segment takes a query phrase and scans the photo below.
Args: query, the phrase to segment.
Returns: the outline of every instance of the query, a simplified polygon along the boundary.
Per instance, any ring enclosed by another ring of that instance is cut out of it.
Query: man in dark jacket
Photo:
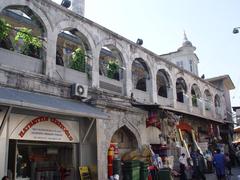
[[[198,179],[206,180],[205,174],[204,173],[205,167],[205,163],[203,155],[201,154],[199,150],[198,150],[194,152],[193,152],[191,156],[191,157],[193,161],[193,169],[194,173],[193,171],[194,179],[200,180]]]

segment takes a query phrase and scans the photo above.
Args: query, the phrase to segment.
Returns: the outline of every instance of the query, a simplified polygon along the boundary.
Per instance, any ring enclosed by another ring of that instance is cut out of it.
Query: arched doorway
[[[122,157],[123,153],[124,155],[125,153],[138,148],[138,143],[136,138],[134,134],[125,126],[123,126],[114,133],[112,137],[111,142],[112,143],[118,147],[119,152],[119,156]]]

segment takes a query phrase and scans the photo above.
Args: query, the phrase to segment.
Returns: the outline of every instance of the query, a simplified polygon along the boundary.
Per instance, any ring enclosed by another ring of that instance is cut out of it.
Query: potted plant
[[[0,47],[7,49],[11,49],[11,44],[9,39],[8,38],[11,28],[10,24],[6,23],[7,22],[3,19],[0,19]]]
[[[77,48],[72,54],[72,56],[70,62],[70,68],[71,68],[78,71],[83,72],[85,72],[85,55],[84,51],[80,48]]]
[[[109,62],[108,60],[107,71],[107,77],[112,79],[119,80],[119,66],[118,61],[114,60],[110,60]]]
[[[24,27],[25,28],[21,28],[17,33],[15,37],[15,42],[19,42],[21,40],[24,42],[20,48],[20,50],[22,54],[37,58],[40,58],[40,51],[42,47],[42,43],[39,38],[33,36],[32,34],[32,30]]]

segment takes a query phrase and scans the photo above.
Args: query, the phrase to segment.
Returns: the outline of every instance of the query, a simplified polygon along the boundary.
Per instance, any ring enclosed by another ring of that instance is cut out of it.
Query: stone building
[[[221,131],[222,126],[226,127],[232,120],[227,113],[230,107],[229,92],[234,86],[229,76],[225,76],[219,79],[206,80],[199,77],[197,67],[198,59],[194,52],[195,48],[186,37],[183,45],[178,51],[160,56],[84,17],[84,1],[81,1],[82,6],[77,9],[78,14],[49,0],[0,0],[1,23],[5,33],[0,40],[0,114],[1,118],[0,143],[2,147],[0,151],[0,176],[9,173],[14,179],[23,178],[39,179],[44,176],[49,179],[60,176],[55,168],[64,168],[70,179],[76,179],[79,175],[78,166],[88,166],[94,178],[102,180],[107,178],[107,159],[108,149],[111,143],[118,143],[120,155],[133,149],[140,148],[145,144],[168,144],[169,153],[175,156],[178,142],[184,140],[187,149],[194,145],[203,147],[203,144],[210,144],[214,141],[222,142]],[[177,137],[179,132],[182,136],[182,140]]]

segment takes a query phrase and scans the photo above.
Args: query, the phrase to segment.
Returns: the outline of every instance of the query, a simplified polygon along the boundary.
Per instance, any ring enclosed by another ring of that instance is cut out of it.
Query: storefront
[[[96,118],[105,119],[109,117],[99,109],[87,105],[79,101],[69,100],[52,96],[26,92],[22,91],[11,90],[0,95],[0,116],[1,120],[0,133],[0,160],[2,164],[1,174],[8,175],[13,179],[20,180],[45,180],[75,179],[79,179],[79,166],[92,166],[97,167],[97,140],[95,122],[96,124]],[[4,98],[8,98],[3,105]],[[14,92],[14,96],[9,95]]]
[[[58,119],[53,117],[43,116],[28,116],[21,114],[11,114],[10,121],[10,126],[9,130],[10,134],[8,164],[8,170],[18,179],[49,179],[47,180],[56,179],[62,179],[63,176],[66,179],[76,179],[77,168],[78,162],[77,163],[78,156],[77,152],[79,151],[79,121],[71,121]]]

